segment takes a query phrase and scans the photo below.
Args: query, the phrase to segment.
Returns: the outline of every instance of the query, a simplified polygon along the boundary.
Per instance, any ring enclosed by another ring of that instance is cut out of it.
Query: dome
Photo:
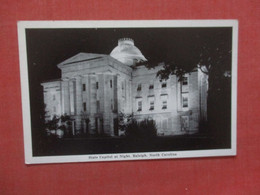
[[[140,50],[134,45],[134,41],[132,39],[128,38],[123,38],[118,40],[118,46],[115,47],[110,54],[110,56],[127,65],[131,66],[135,64],[137,62],[147,61],[147,60],[142,54]]]

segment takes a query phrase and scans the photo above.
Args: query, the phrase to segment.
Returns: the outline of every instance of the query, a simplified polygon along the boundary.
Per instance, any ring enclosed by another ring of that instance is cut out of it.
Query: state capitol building
[[[43,87],[45,110],[46,113],[45,120],[50,120],[54,116],[68,115],[73,119],[72,126],[72,134],[88,133],[89,134],[98,134],[112,136],[119,136],[125,134],[118,126],[119,113],[130,114],[138,121],[146,119],[153,119],[156,123],[157,131],[157,135],[169,135],[190,134],[198,132],[199,122],[203,120],[207,120],[207,93],[208,87],[207,80],[207,76],[198,69],[194,69],[194,71],[185,75],[181,82],[175,75],[170,75],[169,80],[161,80],[156,76],[157,72],[163,68],[163,62],[154,68],[149,69],[142,65],[135,65],[147,61],[139,49],[134,45],[134,41],[129,38],[123,38],[118,40],[118,44],[109,55],[105,54],[80,53],[56,65],[61,71],[61,78],[56,80],[49,81],[41,83]]]

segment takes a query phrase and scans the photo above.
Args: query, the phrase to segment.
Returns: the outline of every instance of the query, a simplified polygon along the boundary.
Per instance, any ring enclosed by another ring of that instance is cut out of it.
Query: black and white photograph
[[[236,155],[236,104],[237,82],[237,41],[238,25],[236,20],[175,20],[154,21],[24,21],[18,22],[18,28],[23,114],[25,160],[27,164],[42,163],[78,162],[132,160],[162,159],[194,157],[227,156]]]

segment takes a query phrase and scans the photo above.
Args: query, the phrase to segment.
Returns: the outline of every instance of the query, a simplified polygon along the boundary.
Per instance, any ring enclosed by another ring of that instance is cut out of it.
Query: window
[[[168,95],[167,94],[163,94],[161,95],[162,109],[167,109],[167,103]]]
[[[101,111],[100,110],[100,103],[98,99],[96,103],[97,105],[97,112]]]
[[[113,112],[114,107],[113,109],[113,100],[111,98],[111,109]]]
[[[138,84],[137,91],[141,91],[141,84]]]
[[[167,100],[164,100],[162,103],[162,109],[167,109]]]
[[[142,101],[138,101],[138,107],[137,111],[142,111]]]
[[[189,127],[189,116],[181,116],[181,130],[183,131],[184,129],[184,131],[188,129]]]
[[[148,110],[154,110],[154,101],[150,101],[150,109]]]
[[[182,107],[184,108],[188,108],[188,96],[185,94],[183,94],[182,97]]]
[[[149,87],[150,91],[152,89],[154,89],[154,85],[152,84],[150,84]]]
[[[122,92],[124,89],[124,82],[122,82]]]
[[[165,131],[167,129],[168,125],[167,126],[168,120],[166,119],[165,118],[162,122],[162,127]]]
[[[163,87],[161,88],[166,88],[167,87],[167,83],[165,82],[163,82],[161,86]]]
[[[154,110],[155,99],[154,96],[148,96],[148,101],[150,106],[149,108],[150,112],[152,110]]]
[[[83,84],[82,86],[82,90],[85,91],[86,91],[86,84]]]
[[[56,96],[54,94],[53,96],[53,100],[56,100]]]
[[[87,110],[86,106],[86,102],[84,102],[83,105],[83,111],[86,111]]]
[[[112,80],[110,80],[110,88],[112,88]]]
[[[184,78],[183,76],[182,85],[188,85],[188,77],[186,75]]]
[[[189,106],[189,97],[188,99],[189,95],[188,97],[189,93],[189,85],[188,74],[185,74],[185,77],[184,75],[180,84],[181,98],[180,97],[181,101],[181,107],[184,111],[185,109],[187,110]]]
[[[100,88],[99,87],[99,83],[97,81],[96,83],[96,89]]]

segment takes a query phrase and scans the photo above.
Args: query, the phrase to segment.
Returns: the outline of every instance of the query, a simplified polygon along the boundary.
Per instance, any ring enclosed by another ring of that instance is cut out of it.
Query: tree
[[[133,119],[134,121],[133,114],[126,114],[122,112],[119,112],[118,117],[118,126],[119,130],[125,132],[129,124],[132,123]]]
[[[231,81],[230,77],[231,67],[232,41],[232,28],[201,28],[193,34],[182,38],[183,44],[179,43],[181,47],[175,50],[172,55],[164,55],[165,59],[162,61],[163,65],[163,69],[157,72],[157,76],[162,80],[167,80],[170,75],[176,75],[181,82],[184,74],[189,73],[195,69],[199,69],[204,73],[208,75],[208,118],[215,119],[209,122],[213,125],[227,121],[223,126],[228,126],[228,121],[222,117],[230,117],[231,103],[230,99],[231,95]],[[157,66],[161,62],[155,61],[150,61],[149,60],[143,64],[150,68]]]

